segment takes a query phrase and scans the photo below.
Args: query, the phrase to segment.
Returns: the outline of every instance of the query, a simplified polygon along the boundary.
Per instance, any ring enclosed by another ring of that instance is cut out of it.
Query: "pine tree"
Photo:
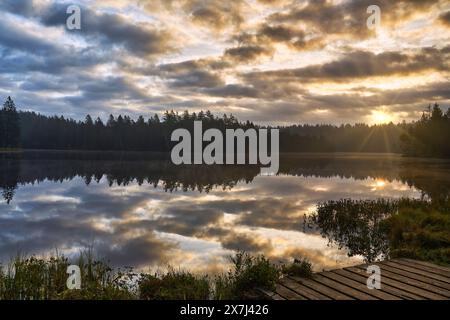
[[[20,137],[20,133],[19,116],[16,109],[14,102],[9,96],[3,106],[1,120],[2,124],[0,126],[2,139],[1,144],[2,147],[11,148],[17,148],[19,145]]]

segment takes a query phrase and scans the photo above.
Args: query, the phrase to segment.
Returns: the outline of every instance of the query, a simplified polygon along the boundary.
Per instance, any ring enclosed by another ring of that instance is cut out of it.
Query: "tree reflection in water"
[[[135,181],[140,185],[145,183],[162,187],[166,192],[181,191],[191,191],[208,192],[216,188],[231,189],[239,182],[251,183],[260,171],[258,166],[175,166],[162,155],[155,154],[115,153],[39,152],[26,152],[22,153],[0,153],[0,190],[7,203],[11,203],[18,185],[39,183],[45,180],[60,182],[82,176],[86,184],[97,183],[105,176],[109,186],[118,185],[127,185]],[[420,190],[424,198],[439,199],[448,199],[450,192],[450,162],[446,161],[402,158],[398,156],[381,155],[354,155],[320,154],[298,155],[291,154],[280,156],[280,174],[295,176],[328,178],[335,177],[362,180],[372,178],[390,182],[396,180]],[[320,204],[316,215],[310,220],[330,242],[336,243],[341,247],[347,247],[349,256],[360,255],[370,262],[388,255],[388,244],[384,235],[381,222],[394,208],[392,203],[382,200],[371,202],[343,200],[339,202],[333,201]]]
[[[99,182],[105,175],[110,185],[127,185],[134,181],[156,185],[161,182],[166,192],[195,190],[207,192],[215,188],[231,189],[239,182],[251,183],[259,173],[259,166],[240,165],[228,166],[222,165],[204,166],[200,165],[175,166],[162,154],[147,153],[87,152],[28,151],[21,153],[0,153],[0,188],[11,202],[15,190],[19,184],[37,183],[47,180],[60,182],[82,176],[86,183]],[[397,180],[421,191],[424,197],[447,199],[450,194],[450,161],[403,158],[399,156],[364,154],[281,154],[279,174],[294,176],[331,178],[336,177],[363,180],[368,178],[381,179],[389,182]]]
[[[349,199],[345,199],[338,201],[329,201],[318,205],[316,214],[311,217],[311,222],[319,227],[321,235],[325,237],[332,243],[336,243],[341,248],[346,247],[348,251],[348,256],[362,255],[367,263],[378,259],[383,260],[389,253],[389,245],[382,222],[397,210],[397,206],[394,202],[383,199],[379,199],[374,201],[366,200],[360,200],[356,201]]]

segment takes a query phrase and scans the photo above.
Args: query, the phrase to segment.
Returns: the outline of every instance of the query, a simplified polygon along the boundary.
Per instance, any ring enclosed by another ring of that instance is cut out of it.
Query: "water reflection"
[[[112,159],[111,155],[33,153],[22,155],[2,155],[0,162],[0,185],[5,201],[0,203],[0,260],[4,261],[19,251],[44,254],[55,249],[70,254],[92,244],[98,253],[110,260],[112,264],[148,267],[165,263],[203,271],[214,271],[223,269],[232,250],[241,249],[265,254],[276,259],[286,259],[302,256],[309,257],[318,269],[352,264],[362,259],[358,251],[349,259],[349,249],[330,245],[321,235],[321,230],[304,227],[304,220],[314,209],[318,202],[343,198],[412,197],[428,196],[437,197],[448,196],[450,188],[449,162],[404,159],[396,156],[312,155],[292,155],[281,157],[280,175],[271,177],[258,176],[259,167],[199,166],[177,167],[161,158],[149,158],[145,160],[125,159]]]

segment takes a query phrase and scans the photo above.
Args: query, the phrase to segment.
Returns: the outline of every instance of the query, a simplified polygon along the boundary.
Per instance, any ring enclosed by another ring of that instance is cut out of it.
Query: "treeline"
[[[388,152],[396,153],[401,152],[400,140],[399,138],[409,125],[405,123],[397,124],[368,125],[363,123],[358,123],[353,125],[347,124],[338,126],[332,125],[295,125],[281,129],[280,138],[280,149],[286,152],[377,152],[381,153]]]
[[[21,147],[27,149],[91,150],[155,151],[165,152],[171,150],[173,143],[170,139],[172,131],[178,128],[185,128],[193,132],[194,121],[202,121],[204,130],[211,128],[217,128],[223,130],[227,128],[240,128],[247,129],[255,126],[249,122],[245,123],[238,122],[234,116],[224,115],[221,119],[208,112],[191,113],[185,112],[181,115],[172,111],[166,111],[161,120],[157,114],[147,120],[140,116],[136,121],[127,116],[118,115],[118,117],[110,116],[105,124],[99,117],[95,121],[88,114],[83,122],[56,116],[49,117],[30,112],[20,112],[21,142]]]
[[[47,149],[57,150],[142,151],[165,152],[170,151],[174,143],[170,141],[171,133],[178,128],[185,128],[193,132],[193,121],[202,121],[203,129],[216,128],[223,131],[227,128],[238,129],[259,128],[251,122],[240,122],[232,115],[215,116],[210,111],[194,113],[185,112],[181,114],[167,110],[161,118],[157,115],[147,119],[141,116],[135,120],[127,116],[116,116],[110,115],[106,122],[99,118],[94,119],[88,114],[83,122],[61,116],[50,117],[30,112],[18,112],[11,98],[8,98],[1,112],[0,123],[0,148]],[[415,156],[427,156],[450,157],[447,138],[449,134],[449,111],[445,115],[437,105],[417,123],[410,123],[374,125],[361,124],[336,126],[332,125],[295,125],[287,127],[280,127],[280,152],[403,152]]]
[[[202,121],[203,131],[214,127],[224,132],[228,128],[234,129],[241,128],[245,130],[259,127],[250,122],[240,122],[232,115],[214,116],[210,111],[195,113],[190,113],[186,111],[181,115],[172,111],[166,111],[161,120],[157,115],[145,120],[141,115],[136,121],[127,116],[110,116],[105,124],[100,117],[94,120],[88,115],[83,122],[56,116],[49,117],[30,112],[20,112],[21,147],[27,149],[91,150],[157,151],[162,152],[170,151],[174,144],[170,139],[172,131],[178,128],[187,128],[192,134],[194,121]],[[312,126],[308,125],[285,127],[280,128],[280,151],[285,152],[400,152],[399,139],[400,135],[406,125],[381,125],[369,126],[364,124],[338,126],[324,125]]]
[[[407,132],[400,137],[402,144],[404,154],[412,156],[424,156],[435,157],[450,158],[450,107],[445,114],[437,103],[433,107],[429,106],[426,112],[424,112],[420,120],[414,123],[408,128]]]

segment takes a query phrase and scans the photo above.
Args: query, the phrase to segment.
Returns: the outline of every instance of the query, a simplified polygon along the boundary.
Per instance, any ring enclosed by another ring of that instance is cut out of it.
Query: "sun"
[[[376,181],[370,185],[373,188],[370,190],[375,191],[376,191],[384,189],[386,186],[386,181],[382,179],[376,179]]]
[[[388,112],[382,111],[372,111],[372,113],[370,116],[371,122],[375,124],[383,124],[391,122],[394,120],[394,117],[390,114]]]

